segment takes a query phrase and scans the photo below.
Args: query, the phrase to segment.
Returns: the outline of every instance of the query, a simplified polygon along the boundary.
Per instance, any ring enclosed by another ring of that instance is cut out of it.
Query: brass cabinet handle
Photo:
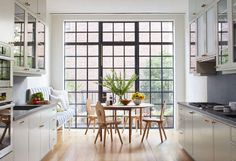
[[[202,4],[201,7],[206,7],[206,4]]]
[[[209,120],[205,119],[204,121],[208,123],[211,122]]]
[[[30,3],[29,2],[25,2],[26,7],[27,6],[30,6]]]
[[[212,124],[216,124],[218,122],[212,121]]]
[[[193,114],[195,113],[192,111],[188,113]]]
[[[38,126],[41,128],[45,126],[43,125]]]
[[[22,121],[20,122],[18,123],[21,124],[22,124],[26,121]]]

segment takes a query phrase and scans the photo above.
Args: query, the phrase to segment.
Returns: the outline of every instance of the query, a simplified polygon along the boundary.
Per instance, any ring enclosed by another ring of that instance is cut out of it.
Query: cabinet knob
[[[26,121],[22,121],[20,122],[18,123],[21,124],[22,124]]]
[[[43,125],[38,126],[41,128],[45,126]]]
[[[29,2],[25,2],[26,7],[27,6],[30,6],[30,3]]]
[[[207,4],[202,4],[201,6],[202,8],[207,6],[205,5]]]
[[[212,124],[216,124],[216,122],[214,121],[212,121]]]
[[[209,120],[205,119],[204,121],[208,123],[211,122]]]
[[[195,113],[192,111],[188,113],[193,114]]]

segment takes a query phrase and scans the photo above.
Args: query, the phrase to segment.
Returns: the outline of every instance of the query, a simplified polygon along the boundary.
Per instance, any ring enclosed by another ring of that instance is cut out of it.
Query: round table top
[[[136,105],[132,102],[127,105],[122,105],[118,104],[108,105],[108,106],[104,103],[102,103],[102,105],[104,108],[105,109],[112,109],[110,110],[114,109],[118,110],[120,109],[125,110],[132,109],[141,108],[154,107],[154,104],[146,103],[141,103],[140,105]],[[91,104],[92,107],[94,107],[97,105],[95,104]]]

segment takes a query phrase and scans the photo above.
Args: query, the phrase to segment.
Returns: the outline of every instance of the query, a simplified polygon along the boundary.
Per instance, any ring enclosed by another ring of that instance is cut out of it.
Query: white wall
[[[145,13],[143,12],[148,13],[152,12],[159,13],[185,13],[187,10],[188,4],[188,0],[48,0],[48,9],[50,13]]]

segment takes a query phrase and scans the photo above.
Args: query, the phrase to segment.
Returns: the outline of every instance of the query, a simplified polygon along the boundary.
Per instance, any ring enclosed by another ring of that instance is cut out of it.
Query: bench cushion
[[[66,110],[62,112],[57,112],[57,125],[58,127],[65,123],[72,117],[73,117],[74,113],[75,113],[74,109],[70,109]]]

